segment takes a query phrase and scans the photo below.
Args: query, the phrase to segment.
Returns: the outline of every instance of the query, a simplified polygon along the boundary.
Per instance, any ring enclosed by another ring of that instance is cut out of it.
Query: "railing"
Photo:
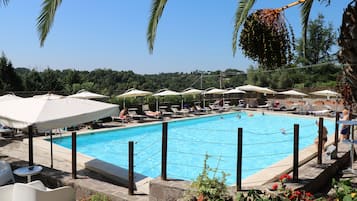
[[[198,143],[210,145],[218,145],[235,147],[237,151],[236,154],[226,155],[211,153],[210,152],[209,157],[217,161],[216,170],[235,172],[236,180],[236,191],[242,189],[242,172],[247,171],[252,171],[264,168],[265,167],[252,168],[244,169],[242,165],[243,155],[245,159],[252,159],[257,160],[260,158],[275,156],[285,156],[290,153],[273,151],[269,153],[259,154],[244,154],[244,147],[260,145],[264,143],[291,143],[292,140],[277,140],[257,142],[243,142],[243,134],[265,135],[269,135],[273,136],[281,133],[283,131],[268,133],[260,133],[248,131],[244,131],[244,134],[242,128],[238,128],[237,141],[235,142],[228,142],[223,139],[211,140],[201,140],[187,139],[177,136],[170,136],[168,131],[168,122],[162,122],[162,136],[161,140],[153,140],[148,144],[149,139],[146,135],[140,138],[135,142],[131,141],[128,144],[128,195],[134,195],[134,183],[135,179],[134,172],[135,164],[140,164],[145,161],[151,161],[160,157],[161,153],[161,163],[152,163],[150,168],[154,168],[161,164],[161,180],[167,180],[167,172],[171,170],[167,167],[169,165],[188,170],[195,168],[203,168],[203,166],[197,165],[194,163],[182,164],[172,160],[168,160],[168,155],[177,155],[179,154],[188,158],[199,156],[200,157],[207,155],[207,153],[195,152],[184,150],[169,150],[170,144],[179,142],[182,143]],[[299,180],[298,172],[299,152],[299,140],[309,137],[305,135],[299,136],[299,125],[295,124],[293,128],[284,130],[284,134],[293,136],[293,141],[292,145],[293,149],[293,159],[292,163],[293,169],[293,182],[298,182]],[[319,118],[319,135],[317,163],[322,164],[322,143],[323,118]],[[75,133],[72,133],[72,148],[73,152],[72,157],[72,174],[73,178],[76,178],[76,140]],[[235,169],[224,168],[220,167],[220,162],[235,161],[236,167]],[[146,144],[134,152],[134,144],[138,144],[142,143]],[[214,130],[217,132],[227,133],[227,130]],[[338,129],[336,129],[335,136],[335,140],[338,136]],[[143,156],[143,152],[149,152],[151,154]],[[161,143],[161,150],[157,148],[159,143]],[[170,178],[176,175],[170,174]],[[305,127],[311,126],[313,125],[305,125]],[[193,179],[191,178],[182,178],[185,179]],[[134,164],[134,157],[136,162]],[[200,129],[203,131],[206,129]]]

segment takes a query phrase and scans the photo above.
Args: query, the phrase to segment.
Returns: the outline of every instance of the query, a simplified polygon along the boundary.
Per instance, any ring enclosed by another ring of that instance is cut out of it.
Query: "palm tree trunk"
[[[343,14],[342,24],[340,30],[340,35],[338,41],[338,43],[341,49],[340,50],[338,56],[339,61],[344,64],[343,71],[343,84],[342,94],[345,101],[347,103],[351,106],[357,102],[357,5],[356,0],[352,1],[345,10]]]

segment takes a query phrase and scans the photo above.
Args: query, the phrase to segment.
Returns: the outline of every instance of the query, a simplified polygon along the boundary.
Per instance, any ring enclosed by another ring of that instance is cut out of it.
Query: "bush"
[[[222,177],[220,178],[215,177],[216,173],[217,173],[217,169],[210,168],[207,164],[208,156],[207,154],[204,161],[204,167],[202,172],[192,183],[190,187],[190,190],[186,192],[184,199],[186,201],[198,200],[199,201],[229,201],[233,200],[232,196],[229,195],[227,189],[225,182],[226,182],[226,176],[227,176],[223,171],[222,173]],[[213,172],[213,176],[212,178],[208,175]]]
[[[353,187],[351,181],[349,180],[343,180],[338,182],[334,180],[333,181],[333,187],[335,191],[335,195],[338,200],[349,201],[357,201],[357,189]]]

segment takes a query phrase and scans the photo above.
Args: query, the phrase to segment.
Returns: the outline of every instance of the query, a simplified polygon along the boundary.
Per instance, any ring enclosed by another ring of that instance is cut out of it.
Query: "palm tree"
[[[357,102],[357,26],[356,28],[357,22],[357,4],[356,0],[353,0],[347,7],[343,13],[342,24],[340,30],[340,35],[338,41],[339,46],[341,47],[338,56],[339,60],[344,66],[343,71],[344,77],[343,83],[341,91],[343,95],[346,102],[350,105]],[[354,108],[355,112],[357,108]]]
[[[341,90],[345,100],[350,106],[357,101],[357,25],[357,15],[356,0],[351,0],[352,1],[348,6],[343,15],[343,21],[341,27],[341,33],[339,39],[339,44],[341,48],[339,55],[339,59],[341,63],[345,64],[343,70],[344,75],[343,86]],[[149,46],[149,51],[153,52],[154,44],[158,23],[168,0],[153,0],[152,5],[151,16],[147,32],[147,39]],[[241,26],[247,18],[249,12],[255,3],[255,0],[240,0],[240,1],[235,14],[235,21],[232,42],[232,46],[233,56],[236,52],[238,32]],[[306,41],[306,38],[308,22],[311,10],[314,0],[298,0],[297,1],[272,11],[279,12],[296,5],[301,4],[302,33],[303,47]],[[331,0],[315,0],[315,1],[323,2],[329,4]]]
[[[37,29],[39,33],[40,45],[43,46],[47,36],[53,24],[55,15],[57,9],[60,5],[62,1],[63,0],[43,0],[42,4],[42,8],[39,16],[37,19]],[[6,6],[9,2],[11,0],[0,0],[0,6]]]

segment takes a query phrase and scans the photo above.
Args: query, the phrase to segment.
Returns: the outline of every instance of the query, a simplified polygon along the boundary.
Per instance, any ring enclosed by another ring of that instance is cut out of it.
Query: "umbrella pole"
[[[183,104],[184,106],[183,101],[184,103],[183,97],[182,95],[181,98],[181,109],[183,109]]]
[[[158,98],[156,98],[156,111],[160,111],[158,109]]]
[[[29,166],[32,166],[33,164],[33,127],[31,126],[28,127],[29,143]]]
[[[50,132],[50,145],[51,159],[51,166],[49,167],[53,168],[53,142],[52,129]]]

